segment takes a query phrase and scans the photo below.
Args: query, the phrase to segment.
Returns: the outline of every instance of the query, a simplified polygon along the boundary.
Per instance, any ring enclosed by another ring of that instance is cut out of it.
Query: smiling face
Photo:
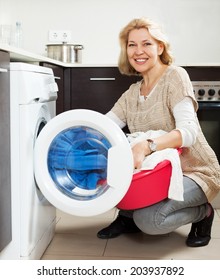
[[[154,39],[146,28],[141,28],[139,29],[134,29],[129,33],[127,47],[127,54],[129,62],[131,65],[135,70],[143,75],[143,74],[151,69],[159,63],[160,65],[161,63],[160,56],[162,53],[164,48],[162,43],[160,43]]]

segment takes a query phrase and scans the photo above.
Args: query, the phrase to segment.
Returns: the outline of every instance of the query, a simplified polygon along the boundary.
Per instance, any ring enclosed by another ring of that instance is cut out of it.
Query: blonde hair
[[[169,65],[173,62],[173,58],[170,51],[170,45],[167,39],[160,26],[152,21],[148,19],[142,18],[138,19],[134,19],[127,24],[122,30],[119,35],[119,39],[121,48],[121,50],[118,63],[119,70],[122,74],[131,75],[136,75],[138,74],[135,69],[131,66],[128,60],[127,53],[127,49],[128,37],[130,32],[135,29],[146,28],[152,37],[158,42],[163,44],[164,48],[163,52],[160,56],[160,58],[163,64]]]

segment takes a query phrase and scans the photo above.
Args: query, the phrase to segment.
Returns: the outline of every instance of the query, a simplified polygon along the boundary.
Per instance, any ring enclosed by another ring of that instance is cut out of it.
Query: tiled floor
[[[160,236],[151,236],[141,233],[123,235],[113,239],[105,240],[98,239],[96,236],[97,231],[110,223],[117,214],[116,210],[112,210],[107,213],[95,217],[85,218],[81,218],[65,214],[57,210],[57,221],[56,233],[54,238],[42,257],[43,260],[89,260],[126,259],[171,260],[189,260],[191,259],[196,260],[200,259],[207,260],[220,260],[220,209],[215,209],[215,216],[212,231],[212,238],[208,246],[197,248],[190,248],[185,245],[185,240],[191,225],[183,226],[171,234]]]

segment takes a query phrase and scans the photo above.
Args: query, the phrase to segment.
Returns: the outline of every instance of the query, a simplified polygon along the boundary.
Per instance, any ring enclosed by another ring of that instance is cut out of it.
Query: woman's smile
[[[145,64],[148,60],[148,58],[137,58],[135,59],[134,59],[137,64],[141,65]]]

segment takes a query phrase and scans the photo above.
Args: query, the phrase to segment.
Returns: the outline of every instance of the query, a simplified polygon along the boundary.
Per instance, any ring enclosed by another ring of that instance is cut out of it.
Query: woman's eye
[[[130,43],[129,42],[128,47],[134,47],[136,45],[132,43]]]

